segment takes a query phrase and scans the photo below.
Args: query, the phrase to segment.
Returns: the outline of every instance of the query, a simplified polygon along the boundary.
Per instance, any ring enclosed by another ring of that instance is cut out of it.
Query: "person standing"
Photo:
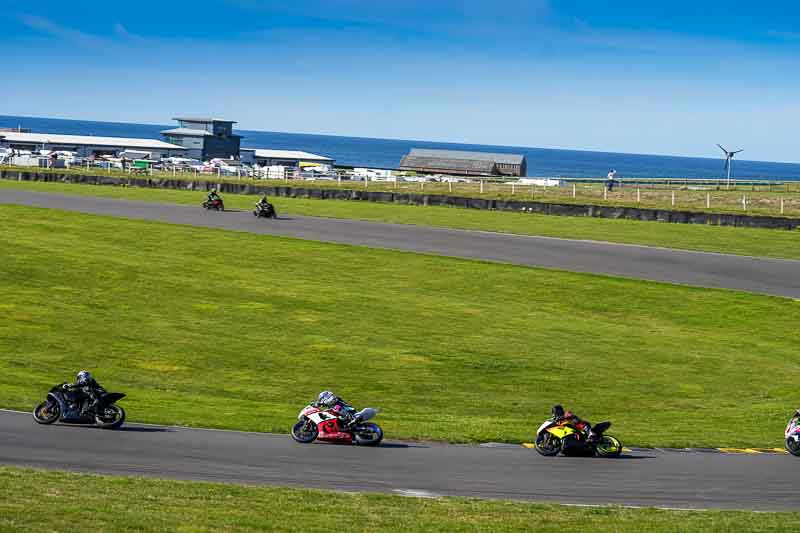
[[[616,181],[617,170],[611,170],[607,175],[606,183],[606,187],[609,192],[612,192]]]

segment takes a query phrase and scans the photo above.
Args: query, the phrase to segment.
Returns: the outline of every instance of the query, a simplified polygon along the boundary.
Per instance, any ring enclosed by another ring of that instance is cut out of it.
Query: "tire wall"
[[[522,211],[548,215],[588,217],[679,223],[794,230],[800,228],[800,218],[795,218],[669,210],[643,208],[606,206],[587,204],[569,204],[460,197],[456,196],[361,190],[357,189],[329,189],[260,185],[249,183],[224,182],[218,183],[208,180],[155,179],[146,177],[122,177],[11,170],[0,170],[0,179],[18,181],[33,181],[125,186],[200,191],[207,191],[214,187],[222,193],[235,194],[248,194],[300,198],[351,200],[427,206],[446,206],[459,208],[510,211]]]

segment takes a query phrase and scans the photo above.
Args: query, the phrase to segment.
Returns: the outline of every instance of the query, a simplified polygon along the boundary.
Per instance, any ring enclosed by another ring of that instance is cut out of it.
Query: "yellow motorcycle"
[[[611,426],[611,422],[601,422],[592,427],[588,435],[569,424],[559,423],[548,418],[538,429],[534,447],[539,454],[546,456],[554,456],[559,454],[570,455],[610,457],[618,457],[622,452],[622,443],[614,437],[604,433]]]

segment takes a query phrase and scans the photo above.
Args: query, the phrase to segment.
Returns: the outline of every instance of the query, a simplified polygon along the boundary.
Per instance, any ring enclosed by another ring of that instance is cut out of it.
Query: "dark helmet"
[[[565,414],[565,411],[563,407],[559,404],[556,405],[551,408],[551,413],[553,417],[554,418],[563,418]]]
[[[82,386],[87,384],[92,378],[91,374],[87,371],[83,370],[81,370],[77,375],[76,383]]]

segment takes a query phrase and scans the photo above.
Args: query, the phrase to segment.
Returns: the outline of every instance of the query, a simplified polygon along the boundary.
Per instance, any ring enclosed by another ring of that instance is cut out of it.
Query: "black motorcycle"
[[[91,425],[106,429],[116,429],[122,426],[125,420],[125,411],[115,403],[127,395],[120,393],[101,393],[96,404],[91,406],[88,401],[79,401],[74,394],[63,387],[67,384],[61,384],[53,387],[49,392],[45,401],[36,406],[32,414],[35,421],[40,424],[51,424],[57,421],[70,424]]]
[[[277,213],[273,204],[269,203],[265,205],[257,202],[253,215],[258,218],[264,217],[267,218],[277,218]]]

